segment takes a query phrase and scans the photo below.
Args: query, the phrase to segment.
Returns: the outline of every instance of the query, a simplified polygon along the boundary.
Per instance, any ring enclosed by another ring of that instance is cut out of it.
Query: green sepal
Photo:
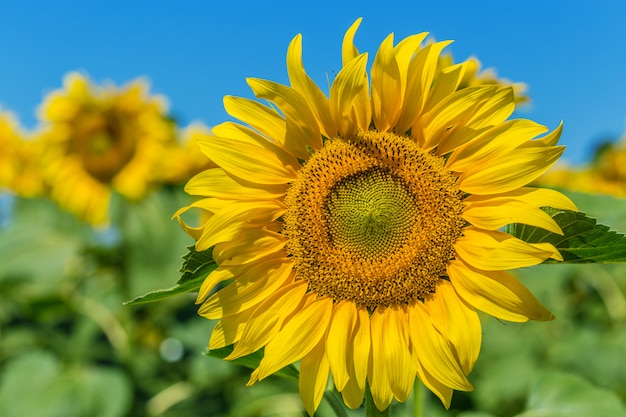
[[[608,226],[597,224],[595,219],[588,217],[584,212],[564,211],[557,211],[553,209],[546,209],[562,230],[564,235],[553,233],[541,228],[519,224],[509,225],[507,232],[524,241],[531,243],[540,243],[545,242],[553,244],[559,251],[563,257],[563,262],[548,259],[544,263],[626,263],[626,237],[622,234],[611,230]]]
[[[206,276],[217,267],[212,257],[212,248],[199,252],[195,250],[194,246],[189,246],[187,254],[182,257],[184,261],[179,271],[182,275],[177,281],[175,286],[165,289],[160,289],[149,292],[124,303],[126,305],[133,305],[147,303],[156,301],[173,296],[189,292],[198,292]]]
[[[235,364],[243,366],[252,369],[257,369],[264,354],[264,350],[262,349],[248,355],[229,361]],[[287,379],[298,381],[299,376],[299,371],[291,364],[272,374]],[[234,347],[231,345],[225,347],[206,351],[204,355],[220,359],[224,359],[233,352]]]

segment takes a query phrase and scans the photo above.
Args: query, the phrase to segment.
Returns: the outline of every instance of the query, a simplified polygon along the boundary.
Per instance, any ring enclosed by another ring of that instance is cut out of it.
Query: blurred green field
[[[6,207],[0,230],[0,417],[127,417],[156,416],[181,417],[218,416],[223,417],[304,416],[296,381],[272,377],[246,388],[250,370],[204,355],[213,323],[196,315],[195,296],[188,294],[153,303],[124,307],[123,302],[155,289],[171,287],[178,277],[185,247],[194,243],[169,216],[189,200],[179,188],[163,188],[139,204],[119,203],[114,214],[114,228],[100,232],[87,227],[46,200],[2,197]],[[434,396],[424,391],[426,416],[499,417],[579,417],[626,416],[626,297],[626,265],[544,265],[519,271],[517,275],[557,317],[549,323],[505,323],[483,314],[483,344],[480,357],[470,378],[476,389],[470,393],[455,392],[450,412],[445,410]],[[614,229],[626,231],[626,199],[568,193],[581,209]],[[412,416],[412,398],[407,403],[393,405],[392,416]],[[324,417],[335,415],[325,400],[316,415]],[[363,410],[347,412],[349,416],[363,415]]]

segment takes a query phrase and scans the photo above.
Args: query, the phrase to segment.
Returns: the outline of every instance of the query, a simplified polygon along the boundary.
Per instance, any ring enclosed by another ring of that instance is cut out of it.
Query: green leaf
[[[509,231],[512,235],[530,243],[536,243],[547,242],[552,244],[560,251],[565,263],[619,263],[626,262],[626,239],[624,235],[611,230],[608,226],[597,224],[595,219],[589,217],[582,212],[562,211],[555,212],[548,209],[547,211],[561,228],[564,234],[563,236],[545,230],[541,228],[518,224],[511,225]],[[545,263],[552,263],[557,261],[549,260]]]
[[[192,292],[198,292],[201,285],[204,280],[205,276],[200,276],[186,281],[182,284],[178,284],[170,288],[154,290],[128,301],[124,302],[124,305],[132,305],[143,304],[157,301],[177,295]]]
[[[539,375],[530,388],[530,391],[525,412],[517,415],[516,417],[578,417],[599,416],[626,417],[626,409],[614,392],[594,386],[587,381],[572,374],[553,372],[546,372]]]
[[[249,355],[235,359],[229,362],[252,369],[257,369],[264,354],[262,349]],[[299,372],[293,365],[289,365],[274,373],[273,375],[279,376],[288,379],[295,380],[297,381],[299,377]],[[231,345],[219,349],[209,350],[205,353],[208,356],[220,359],[226,358],[233,350],[233,346]]]
[[[198,292],[206,276],[217,267],[212,257],[212,249],[199,252],[195,251],[194,245],[188,247],[189,252],[183,256],[184,261],[182,266],[179,271],[182,273],[175,286],[165,289],[160,289],[149,292],[124,303],[126,305],[134,305],[152,302],[173,296],[189,292]]]
[[[198,276],[207,277],[205,276],[217,267],[212,257],[212,248],[198,253],[193,245],[186,248],[190,251],[183,257],[184,261],[182,266],[179,270],[182,274],[177,283],[181,284],[187,281],[196,279]]]

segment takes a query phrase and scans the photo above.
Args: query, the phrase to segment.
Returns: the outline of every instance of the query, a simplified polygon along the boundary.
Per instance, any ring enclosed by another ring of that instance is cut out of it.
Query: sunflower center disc
[[[75,135],[73,142],[75,152],[80,156],[83,167],[89,174],[101,182],[108,183],[124,168],[134,155],[136,146],[136,135],[131,135],[129,127],[124,125],[117,114],[111,112],[104,117],[87,113],[78,120],[75,129]]]
[[[363,255],[372,258],[383,256],[390,251],[400,250],[413,229],[413,219],[418,216],[418,208],[412,192],[403,181],[388,170],[376,167],[343,179],[330,189],[324,207],[325,217],[328,223],[328,237],[331,244],[356,256]]]
[[[284,232],[289,237],[287,249],[293,260],[297,278],[308,280],[310,291],[333,297],[333,301],[349,300],[372,309],[379,305],[388,305],[422,299],[434,292],[437,280],[446,275],[446,265],[454,256],[453,244],[460,235],[464,222],[461,217],[462,203],[455,176],[446,170],[442,158],[425,152],[407,137],[368,130],[351,139],[328,141],[302,168],[287,194]]]

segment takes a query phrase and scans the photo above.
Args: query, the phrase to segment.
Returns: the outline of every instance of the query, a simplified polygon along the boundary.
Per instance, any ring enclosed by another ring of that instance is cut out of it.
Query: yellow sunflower
[[[164,99],[158,96],[148,96],[148,88],[143,81],[135,81],[122,88],[93,86],[87,78],[77,73],[71,73],[65,78],[64,89],[52,92],[46,99],[40,110],[40,118],[49,125],[44,137],[45,149],[45,174],[51,188],[51,196],[64,208],[93,225],[106,224],[109,220],[109,206],[112,190],[131,200],[138,200],[144,197],[152,184],[157,183],[160,174],[155,168],[164,154],[167,144],[174,140],[172,123],[165,116],[166,107]]]
[[[0,111],[0,189],[5,188],[19,196],[28,198],[41,195],[44,191],[40,170],[40,156],[41,146],[37,140],[28,139],[21,130],[18,121],[11,113]]]
[[[529,244],[501,231],[506,224],[523,223],[562,233],[559,227],[540,207],[576,210],[574,203],[556,191],[524,187],[552,166],[564,150],[557,145],[561,127],[539,138],[548,129],[527,119],[507,120],[515,108],[512,88],[495,85],[458,89],[468,63],[462,63],[437,70],[440,53],[449,41],[422,46],[426,33],[410,36],[395,45],[391,34],[382,42],[368,74],[368,56],[352,44],[360,19],[347,30],[342,47],[343,66],[332,83],[328,98],[303,70],[301,35],[295,36],[286,53],[290,86],[253,78],[247,81],[256,96],[274,104],[270,107],[253,100],[228,96],[223,99],[227,112],[244,123],[226,122],[213,128],[211,135],[199,141],[201,148],[219,167],[202,172],[188,182],[186,192],[203,198],[175,214],[200,251],[211,249],[218,267],[205,279],[197,297],[202,317],[219,320],[210,338],[210,349],[234,345],[230,360],[264,349],[264,356],[248,383],[259,381],[289,364],[300,360],[299,391],[308,414],[315,413],[330,375],[348,407],[359,408],[368,383],[377,409],[385,410],[393,400],[406,401],[417,377],[449,407],[453,390],[472,390],[467,378],[477,358],[481,342],[481,327],[476,309],[508,321],[549,320],[554,316],[506,270],[538,264],[549,258],[562,259],[552,244]],[[192,207],[206,211],[205,221],[197,227],[188,226],[179,216]],[[212,293],[220,282],[228,285]]]

